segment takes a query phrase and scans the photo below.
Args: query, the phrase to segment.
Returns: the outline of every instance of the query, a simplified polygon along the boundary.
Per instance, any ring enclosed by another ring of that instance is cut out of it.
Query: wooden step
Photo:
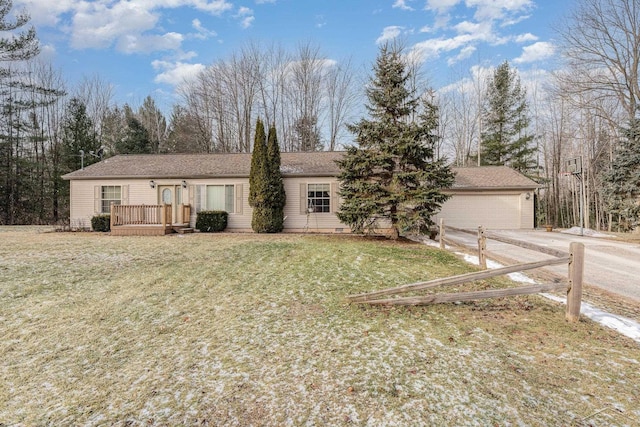
[[[194,229],[190,227],[174,227],[174,231],[178,233],[179,234],[186,234],[193,233],[194,231]]]

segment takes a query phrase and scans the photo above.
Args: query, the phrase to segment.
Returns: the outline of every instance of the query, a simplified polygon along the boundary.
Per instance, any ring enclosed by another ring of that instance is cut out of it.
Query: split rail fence
[[[582,288],[584,265],[584,244],[575,242],[571,243],[568,253],[554,249],[500,236],[486,232],[482,226],[478,228],[478,251],[480,267],[484,270],[460,275],[409,284],[377,291],[347,296],[347,300],[352,303],[376,305],[401,305],[410,306],[465,301],[549,292],[563,290],[567,291],[566,317],[568,321],[575,322],[579,320],[582,295]],[[451,286],[534,269],[563,264],[569,264],[568,283],[535,284],[513,288],[451,293],[440,293],[428,295],[403,297],[391,297],[393,296],[443,286]],[[486,238],[488,238],[554,256],[550,259],[486,270]],[[445,225],[441,219],[440,226],[440,248],[445,248]],[[452,230],[475,234],[471,231],[450,227],[446,227]]]

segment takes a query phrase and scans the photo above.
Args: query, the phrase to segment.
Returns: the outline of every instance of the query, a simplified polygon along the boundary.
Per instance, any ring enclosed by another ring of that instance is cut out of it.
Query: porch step
[[[190,227],[174,227],[174,231],[178,233],[179,234],[184,234],[193,233],[194,231],[194,229]]]

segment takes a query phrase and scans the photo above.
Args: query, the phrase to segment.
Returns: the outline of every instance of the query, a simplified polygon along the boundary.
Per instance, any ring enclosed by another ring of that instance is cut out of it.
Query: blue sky
[[[247,42],[278,43],[292,48],[302,41],[317,44],[328,58],[340,61],[348,58],[360,69],[370,71],[380,43],[397,36],[423,61],[425,71],[436,89],[462,78],[473,65],[494,66],[507,59],[522,72],[553,69],[558,53],[558,41],[550,25],[559,25],[571,2],[560,0],[244,0],[14,0],[14,8],[25,7],[31,15],[42,45],[42,55],[60,69],[71,86],[82,78],[97,75],[114,85],[117,102],[137,106],[150,94],[166,107],[172,103],[175,86],[185,78],[220,58],[224,58]]]

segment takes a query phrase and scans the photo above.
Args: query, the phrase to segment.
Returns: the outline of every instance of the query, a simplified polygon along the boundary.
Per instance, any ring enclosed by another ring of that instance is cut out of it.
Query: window
[[[221,210],[230,213],[234,213],[234,185],[207,185],[206,206],[207,210]]]
[[[101,213],[110,213],[110,207],[112,203],[117,205],[121,205],[121,186],[101,186]]]
[[[307,193],[307,207],[309,212],[320,213],[327,213],[331,212],[330,205],[331,200],[330,193],[331,189],[329,184],[308,184]]]

